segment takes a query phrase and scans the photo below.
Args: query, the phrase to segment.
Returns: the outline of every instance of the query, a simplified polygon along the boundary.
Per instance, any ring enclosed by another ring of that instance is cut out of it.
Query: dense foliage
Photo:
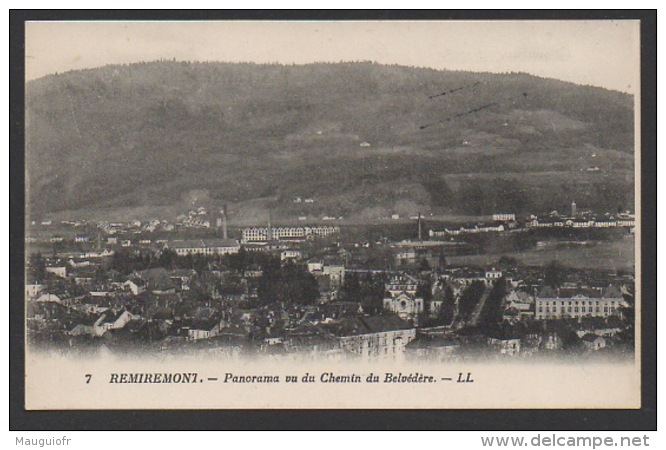
[[[469,318],[485,291],[485,286],[483,282],[479,281],[474,281],[464,289],[459,300],[459,314],[464,318]]]

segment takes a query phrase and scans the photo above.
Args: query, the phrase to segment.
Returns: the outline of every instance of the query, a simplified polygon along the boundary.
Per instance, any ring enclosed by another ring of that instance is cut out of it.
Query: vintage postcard
[[[524,21],[83,21],[28,21],[25,25],[26,201],[25,258],[25,408],[29,410],[126,409],[319,409],[640,408],[640,44],[638,20]]]

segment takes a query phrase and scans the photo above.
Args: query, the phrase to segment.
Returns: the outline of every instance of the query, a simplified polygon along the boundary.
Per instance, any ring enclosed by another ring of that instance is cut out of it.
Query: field
[[[576,268],[627,270],[634,270],[635,258],[635,253],[634,249],[635,239],[633,235],[627,235],[617,240],[609,241],[591,241],[589,245],[578,245],[574,246],[560,245],[551,245],[518,252],[510,252],[502,254],[479,254],[447,257],[447,263],[454,265],[469,265],[488,266],[496,263],[501,256],[505,255],[515,258],[525,265],[540,266],[554,260],[565,266]]]

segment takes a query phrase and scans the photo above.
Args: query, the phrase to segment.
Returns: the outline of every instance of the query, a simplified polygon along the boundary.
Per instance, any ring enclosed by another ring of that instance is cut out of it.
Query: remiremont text
[[[198,373],[177,372],[175,373],[111,373],[109,383],[121,383],[119,384],[132,383],[142,384],[161,383],[195,383],[199,381]]]

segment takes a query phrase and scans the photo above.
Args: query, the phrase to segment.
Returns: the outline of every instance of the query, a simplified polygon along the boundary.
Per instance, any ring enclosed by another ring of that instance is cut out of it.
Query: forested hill
[[[284,212],[301,213],[293,198],[316,198],[309,212],[372,218],[387,213],[439,212],[462,214],[484,214],[498,210],[522,212],[562,208],[575,199],[579,206],[604,211],[633,207],[633,98],[627,94],[521,74],[495,74],[447,71],[363,63],[268,65],[160,61],[69,72],[49,76],[27,83],[27,155],[30,207],[34,213],[121,206],[165,205],[183,201],[194,191],[213,204],[270,198],[273,207]]]

